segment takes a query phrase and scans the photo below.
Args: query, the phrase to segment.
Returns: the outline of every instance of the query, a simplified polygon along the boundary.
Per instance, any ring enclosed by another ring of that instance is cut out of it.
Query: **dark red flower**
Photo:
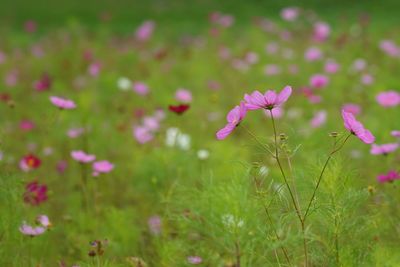
[[[32,154],[31,154],[24,156],[20,163],[20,167],[24,170],[36,169],[36,168],[40,167],[41,163],[41,160],[37,157]]]
[[[181,114],[182,114],[190,108],[190,105],[185,104],[181,104],[179,105],[171,105],[169,106],[169,110],[175,113],[180,115]]]
[[[23,196],[25,202],[30,204],[33,205],[38,205],[47,200],[47,186],[43,184],[43,185],[38,183],[37,181],[29,182],[26,186],[26,190]]]
[[[0,101],[4,102],[8,103],[7,102],[11,100],[11,96],[7,93],[0,93]]]

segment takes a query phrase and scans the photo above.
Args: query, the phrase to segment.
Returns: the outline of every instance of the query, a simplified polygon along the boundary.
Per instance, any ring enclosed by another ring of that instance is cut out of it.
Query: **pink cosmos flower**
[[[291,22],[296,20],[299,14],[299,8],[295,7],[287,7],[283,9],[282,9],[280,14],[281,18],[287,21],[289,21]]]
[[[346,103],[348,104],[344,104],[342,108],[345,111],[351,113],[355,116],[359,115],[361,112],[361,107],[359,105],[351,103]]]
[[[134,82],[132,86],[134,92],[135,92],[139,95],[145,96],[143,95],[148,95],[150,91],[148,86],[143,82],[137,81],[138,82]]]
[[[322,74],[316,74],[312,76],[311,75],[310,81],[310,85],[311,87],[320,89],[323,88],[328,85],[329,81],[329,77],[326,76]]]
[[[178,101],[182,103],[191,103],[192,101],[192,95],[190,91],[186,89],[180,88],[182,89],[178,89],[175,94],[175,99]]]
[[[249,51],[251,52],[246,53],[245,57],[244,58],[245,61],[249,64],[255,64],[259,61],[259,57],[257,53],[255,52]]]
[[[97,77],[99,74],[101,70],[101,64],[98,62],[94,62],[90,64],[88,68],[88,73],[93,77]]]
[[[330,27],[327,23],[323,22],[318,22],[314,24],[314,28],[313,39],[317,41],[322,42],[326,40],[329,36],[331,31]]]
[[[352,69],[356,71],[357,72],[359,72],[363,70],[367,67],[367,63],[365,59],[361,58],[356,59],[353,63],[352,68]]]
[[[45,227],[39,226],[34,227],[30,225],[29,225],[25,222],[23,222],[19,229],[22,234],[27,235],[31,237],[34,237],[43,234],[45,231],[46,230]]]
[[[367,144],[372,144],[375,140],[375,138],[369,130],[365,129],[363,125],[355,119],[354,115],[351,113],[342,110],[342,117],[344,121],[344,125],[347,130],[351,133],[356,136],[362,141]]]
[[[395,130],[391,131],[391,134],[392,136],[400,138],[400,130]]]
[[[94,161],[96,157],[95,155],[87,154],[84,151],[80,150],[78,151],[71,151],[71,157],[75,160],[81,163],[88,163]]]
[[[200,256],[188,256],[187,259],[188,263],[192,264],[193,265],[197,265],[201,264],[203,260],[202,259]]]
[[[51,103],[57,107],[61,109],[72,109],[76,108],[76,104],[71,100],[70,100],[55,96],[51,96],[50,99]]]
[[[378,182],[382,183],[387,182],[392,182],[396,180],[400,179],[400,173],[394,170],[392,170],[385,174],[381,174],[377,176],[377,178]]]
[[[52,84],[52,80],[50,76],[46,73],[44,73],[39,80],[34,83],[34,89],[39,92],[44,91],[50,89]]]
[[[60,174],[64,173],[68,166],[68,165],[67,161],[63,160],[61,160],[57,163],[56,168],[56,169]]]
[[[386,107],[392,107],[396,106],[400,104],[400,93],[397,92],[393,90],[389,91],[387,91],[379,93],[376,98],[377,101],[381,106]]]
[[[267,64],[266,66],[265,64],[264,71],[265,75],[270,76],[277,75],[281,73],[281,69],[278,65],[274,64]]]
[[[33,33],[34,32],[37,30],[37,24],[36,22],[32,20],[29,20],[25,22],[24,27],[25,31],[29,33]]]
[[[155,26],[155,22],[150,20],[146,21],[144,21],[137,29],[135,33],[135,35],[136,39],[143,42],[149,40],[151,37],[153,33]]]
[[[228,114],[226,118],[227,122],[228,122],[225,127],[219,130],[216,134],[216,136],[218,140],[222,140],[226,138],[240,123],[244,118],[247,112],[247,110],[246,106],[244,102],[241,102],[239,106],[235,106]]]
[[[30,131],[35,128],[35,126],[34,122],[33,122],[29,120],[22,120],[19,125],[21,130],[26,132]]]
[[[327,116],[327,112],[324,110],[323,110],[315,113],[313,118],[312,119],[310,123],[313,128],[317,128],[323,126],[321,125],[325,124]]]
[[[245,102],[245,107],[249,110],[264,109],[268,109],[270,110],[282,104],[287,101],[287,100],[290,96],[292,92],[292,88],[289,86],[287,86],[283,88],[283,89],[279,94],[272,90],[268,90],[264,95],[258,91],[254,91],[251,95],[245,94],[244,99],[246,103]]]
[[[386,155],[390,153],[396,151],[399,146],[399,144],[395,143],[390,143],[386,144],[378,145],[373,143],[370,152],[371,154],[376,155],[382,155],[380,154]]]
[[[112,171],[115,165],[106,160],[101,160],[103,161],[98,161],[93,163],[93,176],[96,176],[100,174],[101,173],[108,173]]]
[[[144,126],[134,126],[133,129],[133,135],[137,142],[141,144],[144,144],[150,141],[154,138],[154,136],[151,130]]]
[[[307,49],[304,55],[304,56],[306,60],[311,62],[312,61],[316,61],[322,58],[323,55],[320,49],[316,47],[309,47],[311,48]]]
[[[267,44],[265,49],[266,51],[266,53],[271,54],[276,54],[278,52],[279,46],[276,42],[271,42]]]
[[[392,40],[382,40],[380,43],[380,49],[386,53],[388,55],[392,57],[400,57],[400,47],[395,44]]]
[[[46,228],[50,228],[52,225],[48,217],[49,216],[44,215],[40,215],[36,218],[36,222],[40,224],[42,226]]]
[[[76,138],[83,134],[85,131],[85,129],[83,128],[72,128],[67,131],[67,133],[68,137],[72,138]]]
[[[374,81],[374,77],[372,75],[368,74],[364,74],[361,76],[361,80],[362,84],[367,85],[371,85]]]
[[[331,59],[330,60],[326,60],[328,61],[326,62],[324,68],[325,72],[331,74],[335,73],[340,69],[340,65],[335,61]]]
[[[158,215],[154,215],[148,219],[148,225],[150,232],[154,235],[159,235],[161,232],[162,223],[161,219]]]

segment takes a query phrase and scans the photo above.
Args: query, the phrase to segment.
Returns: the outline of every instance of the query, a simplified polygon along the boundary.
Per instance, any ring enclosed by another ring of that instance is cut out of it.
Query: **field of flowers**
[[[254,16],[245,8],[247,16],[241,16],[240,5],[232,12],[205,7],[191,19],[188,11],[186,21],[166,20],[167,15],[175,16],[174,8],[184,13],[177,2],[169,10],[160,2],[140,14],[139,3],[134,22],[113,28],[114,10],[99,11],[90,27],[77,19],[69,19],[63,25],[49,26],[44,16],[25,17],[27,10],[18,5],[24,16],[8,17],[0,28],[0,244],[0,266],[11,267],[132,266],[136,267],[215,266],[227,267],[298,266],[400,266],[400,196],[399,191],[400,169],[400,46],[399,21],[381,14],[381,8],[358,9],[340,17],[340,7],[332,10],[336,15],[306,7],[282,5],[261,15],[253,5]],[[156,20],[161,9],[165,19]]]

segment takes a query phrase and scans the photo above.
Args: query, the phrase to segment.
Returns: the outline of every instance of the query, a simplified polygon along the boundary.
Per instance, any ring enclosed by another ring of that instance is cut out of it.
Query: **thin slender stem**
[[[271,217],[269,212],[268,207],[263,201],[262,203],[263,207],[270,225],[277,239],[278,240],[280,241],[281,240],[279,235],[277,232]],[[286,249],[283,245],[280,245],[281,249],[290,267],[292,265]],[[254,177],[254,182],[257,190],[259,190],[258,183],[256,177]]]
[[[329,155],[323,167],[318,179],[316,187],[315,187],[311,198],[309,202],[305,213],[303,217],[303,221],[305,221],[309,212],[311,205],[314,200],[316,193],[318,189],[324,173],[329,162],[333,155],[337,152],[342,149],[345,144],[352,134],[350,133],[345,139],[341,145],[337,148],[336,149],[334,148]]]
[[[300,223],[301,225],[302,232],[303,236],[303,243],[305,259],[305,266],[308,267],[308,252],[306,239],[305,232],[305,227],[304,220],[302,216],[299,208],[297,205],[297,203],[290,186],[288,182],[284,171],[279,158],[278,145],[277,138],[277,134],[274,117],[271,109],[270,112],[272,123],[274,133],[275,151],[275,157],[287,188],[289,192]]]
[[[240,267],[241,265],[241,258],[240,245],[238,240],[236,240],[235,245],[235,251],[236,259],[236,263],[235,267]]]
[[[270,151],[268,147],[259,140],[256,135],[252,133],[249,129],[244,126],[242,126],[251,137],[265,150],[271,154],[273,156],[275,155]]]
[[[279,158],[278,146],[277,137],[277,133],[274,118],[272,111],[273,110],[270,110],[272,122],[273,129],[274,133],[275,153],[275,158],[278,164],[278,165],[286,186],[289,192],[297,215],[300,221],[301,223],[302,221],[302,217],[297,205],[295,198],[288,182],[284,171]]]

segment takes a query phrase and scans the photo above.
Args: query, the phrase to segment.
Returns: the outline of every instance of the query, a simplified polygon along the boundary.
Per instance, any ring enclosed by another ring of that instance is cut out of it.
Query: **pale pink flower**
[[[50,100],[52,104],[61,109],[72,109],[76,108],[76,105],[74,101],[55,96],[50,96]]]
[[[307,49],[304,55],[305,59],[308,61],[315,61],[320,60],[323,56],[323,55],[320,49],[316,47],[311,47]]]
[[[157,131],[160,127],[159,119],[156,117],[147,116],[143,118],[143,126],[151,131]]]
[[[253,52],[249,52],[247,53],[246,54],[244,60],[249,64],[255,64],[259,61],[259,57],[257,53]]]
[[[32,237],[37,236],[43,234],[46,230],[46,228],[41,226],[38,226],[34,227],[30,225],[29,225],[25,222],[23,222],[21,226],[20,225],[19,230],[22,234],[27,235]]]
[[[153,33],[155,26],[155,22],[150,20],[146,21],[144,21],[137,29],[135,33],[135,35],[136,39],[143,42],[149,40],[151,37]]]
[[[133,129],[133,135],[137,142],[141,144],[147,143],[147,142],[151,141],[154,137],[154,136],[151,130],[146,127],[142,126],[134,126]]]
[[[327,113],[325,110],[324,110],[314,113],[313,119],[312,117],[310,124],[311,124],[311,127],[316,128],[320,127],[326,123]]]
[[[364,74],[361,76],[361,80],[362,84],[367,85],[371,85],[374,81],[374,77],[372,75],[368,74]]]
[[[353,70],[357,71],[358,72],[362,71],[367,67],[367,63],[365,59],[361,58],[359,58],[354,61],[352,66]]]
[[[373,155],[382,155],[380,154],[386,155],[390,153],[396,151],[399,146],[399,144],[395,143],[389,143],[387,144],[378,145],[376,144],[372,144],[372,146],[370,152]]]
[[[314,26],[313,39],[317,41],[322,42],[326,40],[329,36],[331,31],[330,27],[327,23],[323,22],[318,22],[314,24]]]
[[[245,104],[245,105],[248,110],[265,109],[270,109],[270,110],[282,104],[287,101],[287,100],[290,96],[292,92],[292,88],[289,86],[287,86],[283,88],[283,89],[279,94],[273,90],[268,90],[264,95],[258,91],[254,91],[251,95],[245,94],[244,99],[246,103]]]
[[[382,40],[380,43],[380,49],[386,53],[388,55],[392,57],[399,57],[400,55],[400,47],[395,44],[392,40]]]
[[[48,217],[49,216],[43,215],[39,215],[36,219],[37,222],[42,226],[46,228],[50,228],[52,226],[51,222]]]
[[[241,102],[239,106],[235,106],[228,114],[226,118],[227,122],[228,122],[225,127],[219,130],[216,134],[216,136],[218,140],[222,140],[226,138],[241,122],[244,118],[247,112],[247,109],[244,102]]]
[[[395,130],[391,131],[391,134],[392,136],[400,138],[400,130]]]
[[[351,113],[355,116],[359,115],[361,112],[361,107],[359,105],[351,103],[348,103],[343,105],[342,110],[343,110],[347,112]]]
[[[281,69],[278,65],[274,64],[267,64],[266,66],[265,64],[264,71],[265,75],[271,76],[280,74],[281,73]]]
[[[93,161],[97,158],[96,157],[95,155],[88,154],[81,150],[77,151],[71,151],[71,157],[75,160],[81,163],[88,163]]]
[[[276,54],[278,52],[279,46],[276,42],[272,42],[267,44],[265,49],[266,51],[266,53],[271,54]]]
[[[98,161],[94,162],[92,168],[93,166],[93,176],[97,176],[101,173],[108,173],[112,171],[115,165],[106,160],[101,160],[103,161]]]
[[[140,95],[145,96],[143,95],[148,95],[150,91],[149,87],[143,82],[137,81],[133,83],[132,87],[134,92],[135,92]]]
[[[326,76],[322,74],[316,74],[310,77],[310,86],[314,88],[320,89],[326,87],[329,83],[329,77]]]
[[[389,91],[387,91],[379,93],[376,98],[377,101],[381,106],[386,107],[392,107],[396,106],[400,104],[400,93],[397,92],[393,90]]]
[[[96,77],[99,75],[101,68],[101,64],[98,62],[93,62],[95,63],[91,63],[88,68],[88,72],[91,76]]]
[[[72,138],[76,138],[83,134],[85,131],[85,129],[83,128],[72,128],[67,131],[67,133],[68,137]]]
[[[287,20],[285,21],[290,21],[290,22],[294,21],[298,18],[299,14],[299,8],[295,7],[287,7],[283,9],[282,9],[280,14],[282,19]]]
[[[365,129],[363,125],[355,119],[354,115],[351,113],[342,110],[342,116],[344,121],[344,125],[347,130],[352,134],[356,136],[362,141],[367,144],[372,144],[375,140],[375,138],[369,130]]]
[[[201,264],[203,260],[202,259],[200,256],[188,256],[187,259],[188,263],[192,264],[193,265],[197,265]]]
[[[182,103],[188,103],[192,102],[192,95],[190,91],[186,89],[181,88],[177,90],[175,94],[175,99],[178,101]]]
[[[326,73],[333,74],[337,72],[340,68],[340,65],[335,61],[331,59],[330,59],[328,60],[327,60],[324,66],[324,69]]]

